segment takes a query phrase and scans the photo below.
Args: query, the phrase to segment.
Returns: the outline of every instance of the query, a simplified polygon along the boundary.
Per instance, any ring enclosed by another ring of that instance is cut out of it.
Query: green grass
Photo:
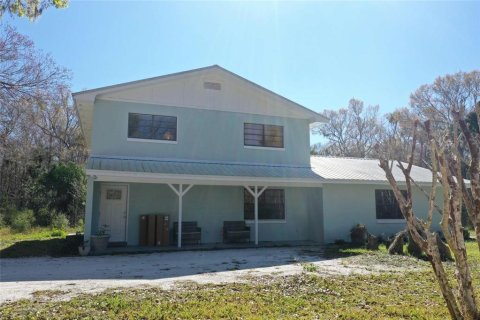
[[[17,233],[8,228],[0,228],[0,257],[5,258],[9,258],[35,256],[42,256],[46,255],[53,256],[71,255],[75,253],[72,248],[67,248],[69,245],[66,240],[66,234],[78,232],[78,228],[70,228],[65,231],[53,230],[46,227],[36,227],[25,233]]]
[[[305,271],[302,275],[283,277],[265,277],[255,282],[218,285],[199,285],[192,283],[185,283],[179,290],[169,291],[153,288],[110,290],[98,295],[84,295],[76,297],[69,301],[53,301],[47,297],[59,296],[61,292],[38,292],[32,300],[24,300],[0,306],[0,313],[4,319],[170,319],[322,319],[448,319],[448,313],[435,280],[427,262],[414,260],[410,257],[389,256],[383,251],[371,252],[343,247],[329,250],[330,252],[344,250],[343,254],[350,255],[354,261],[370,261],[388,263],[399,259],[404,267],[416,262],[425,267],[413,272],[380,274],[360,276],[346,276],[324,277],[318,275],[308,264],[304,264]],[[475,242],[468,242],[467,246],[472,270],[480,270],[480,253]],[[477,290],[477,297],[480,297],[480,272],[472,272]],[[453,279],[453,265],[450,261],[446,266]]]

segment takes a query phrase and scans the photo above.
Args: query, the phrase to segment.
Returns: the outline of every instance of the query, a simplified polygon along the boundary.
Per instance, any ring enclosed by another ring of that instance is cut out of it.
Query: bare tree
[[[38,96],[60,85],[64,85],[70,78],[69,72],[64,68],[59,67],[49,55],[44,54],[40,51],[36,50],[32,41],[18,32],[12,27],[7,26],[2,28],[3,29],[0,35],[0,106],[6,106],[13,105],[23,100],[29,100]]]
[[[68,85],[70,75],[67,70],[58,66],[51,57],[35,49],[33,43],[14,29],[6,26],[0,35],[0,206],[9,203],[21,207],[26,206],[29,199],[34,197],[32,186],[40,174],[47,170],[54,162],[72,161],[80,164],[85,160],[86,152],[83,139],[81,135],[77,116],[74,110]]]
[[[394,159],[402,161],[408,161],[407,157],[408,157],[411,145],[413,139],[412,134],[412,125],[420,117],[407,108],[399,108],[385,115],[387,121],[384,128],[384,134],[380,146],[384,146],[383,154],[385,154],[387,159]],[[414,165],[425,167],[429,161],[427,152],[428,148],[426,135],[419,132],[416,141],[420,146],[416,150],[416,154],[414,162]]]
[[[68,0],[0,0],[0,18],[2,18],[5,12],[9,12],[11,15],[15,15],[19,17],[27,17],[31,20],[35,20],[37,18],[42,14],[44,10],[52,6],[56,8],[64,8],[68,6]]]
[[[396,164],[403,172],[406,182],[406,195],[403,195],[392,173],[393,162],[387,160],[385,155],[380,161],[380,166],[384,171],[397,199],[413,240],[426,254],[432,266],[452,319],[479,319],[480,313],[475,295],[463,234],[462,213],[463,204],[467,209],[468,217],[475,229],[478,247],[480,252],[480,134],[469,126],[465,113],[474,110],[477,123],[480,118],[480,103],[478,99],[479,86],[471,84],[478,83],[477,73],[473,72],[469,74],[463,73],[438,78],[433,85],[424,85],[412,95],[412,105],[417,108],[417,114],[426,121],[413,120],[410,147],[407,165],[397,160]],[[431,189],[427,191],[417,185],[410,174],[417,152],[419,137],[426,137],[432,173]],[[433,230],[433,216],[436,211],[441,217],[440,227],[447,243],[455,258],[455,274],[458,291],[454,289],[440,258],[438,243],[438,235]],[[426,219],[420,219],[413,209],[412,184],[422,189],[429,202],[429,209]],[[443,205],[439,206],[436,202],[437,192],[441,192],[443,197]],[[469,185],[465,180],[464,163],[468,167]],[[425,109],[419,108],[421,100]],[[472,106],[471,102],[476,102],[476,106]]]
[[[347,108],[342,108],[337,111],[331,110],[324,111],[323,115],[330,119],[328,123],[323,125],[318,128],[313,130],[313,133],[320,134],[328,139],[329,143],[319,151],[321,154],[338,156],[344,156],[359,157],[363,158],[372,156],[375,152],[374,147],[380,140],[383,131],[383,127],[378,116],[379,106],[369,106],[365,108],[363,101],[355,99],[351,99]]]

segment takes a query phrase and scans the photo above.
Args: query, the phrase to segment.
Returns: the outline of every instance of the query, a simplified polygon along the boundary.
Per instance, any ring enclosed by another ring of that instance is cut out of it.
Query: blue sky
[[[16,26],[20,32],[32,38],[38,48],[50,53],[58,63],[73,71],[72,88],[76,91],[217,64],[314,110],[337,109],[346,105],[351,97],[362,99],[367,104],[379,104],[382,114],[408,104],[409,94],[422,84],[432,82],[437,76],[460,71],[469,71],[480,68],[480,2],[282,2],[179,2],[71,1],[69,8],[64,10],[49,9],[34,23],[24,19],[5,17],[3,22]],[[319,137],[313,137],[312,142],[318,141]]]

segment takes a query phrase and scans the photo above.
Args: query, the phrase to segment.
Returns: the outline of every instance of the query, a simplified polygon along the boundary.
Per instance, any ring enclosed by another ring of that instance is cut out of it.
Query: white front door
[[[101,194],[99,224],[99,228],[105,227],[110,235],[110,242],[126,242],[127,212],[127,197],[128,187],[125,185],[117,185],[110,184],[106,185],[102,185]]]

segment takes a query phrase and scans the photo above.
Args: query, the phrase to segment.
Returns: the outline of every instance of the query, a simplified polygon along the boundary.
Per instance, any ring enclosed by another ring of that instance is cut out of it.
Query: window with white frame
[[[177,140],[177,117],[172,116],[154,115],[149,114],[129,113],[128,120],[128,138],[156,140],[175,141]]]
[[[268,188],[258,197],[258,220],[285,220],[285,193],[283,189],[272,189]],[[254,198],[248,190],[244,189],[244,220],[254,220]]]

